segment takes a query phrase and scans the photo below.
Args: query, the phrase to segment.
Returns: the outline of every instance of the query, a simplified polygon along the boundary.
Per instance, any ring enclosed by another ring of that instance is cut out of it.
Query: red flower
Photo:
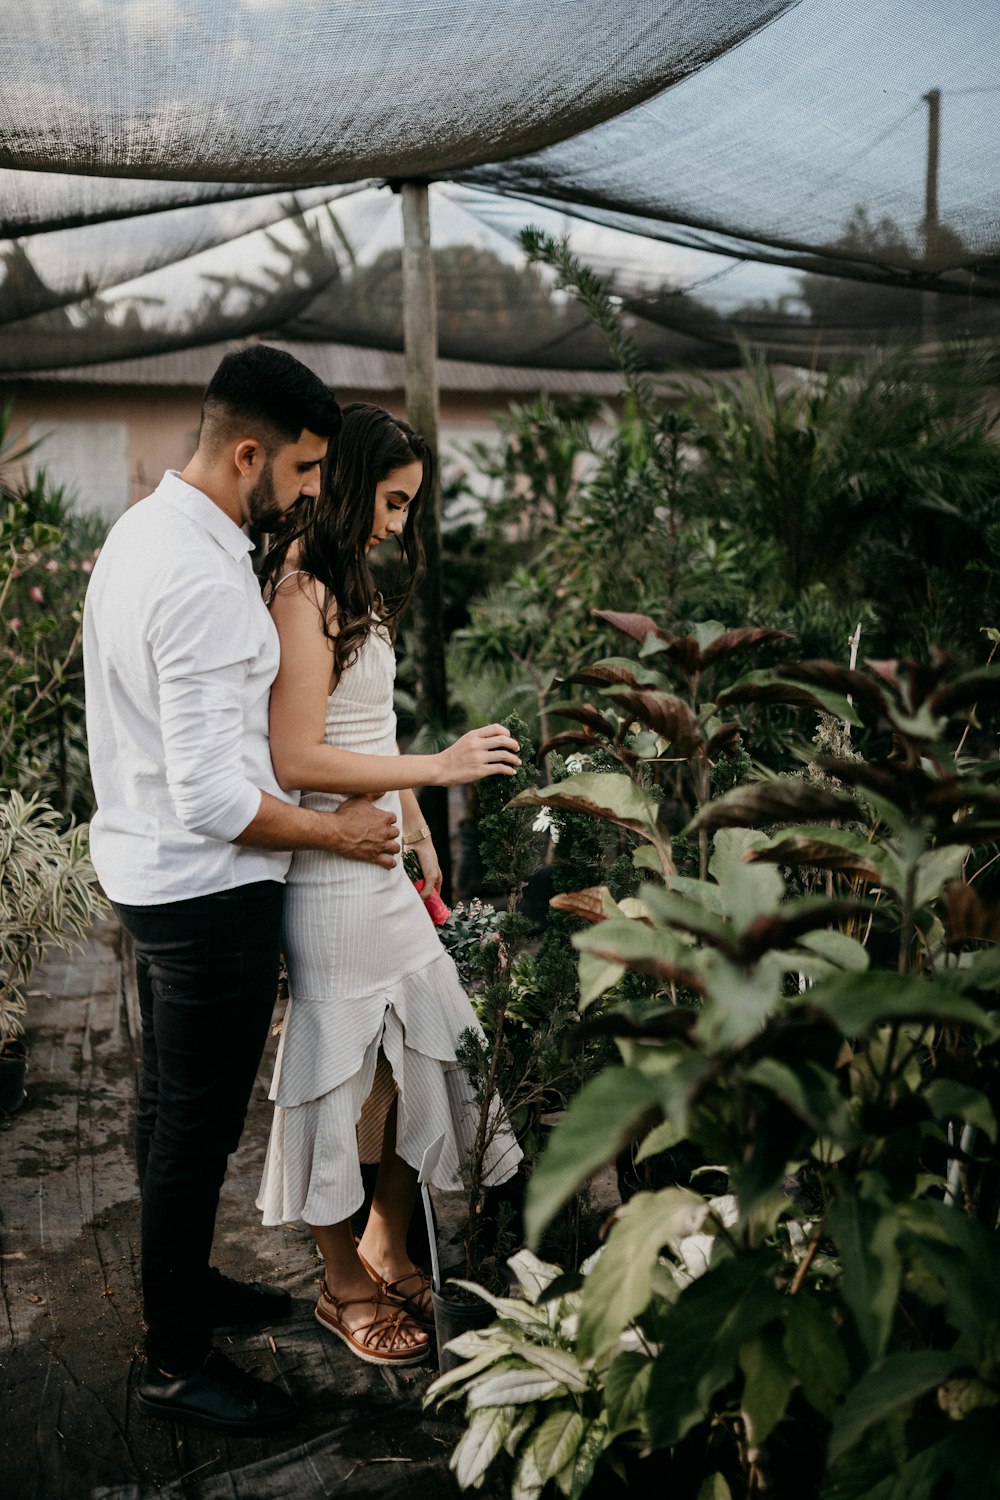
[[[450,911],[441,898],[437,890],[432,889],[429,895],[423,897],[426,910],[435,926],[443,926],[450,916]],[[422,894],[426,883],[422,878],[414,882],[415,889]]]

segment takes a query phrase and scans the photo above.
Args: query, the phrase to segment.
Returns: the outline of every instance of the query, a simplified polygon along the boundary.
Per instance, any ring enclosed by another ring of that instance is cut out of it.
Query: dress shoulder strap
[[[272,586],[264,602],[269,606],[282,584],[292,577],[305,574],[306,570],[300,569],[294,569],[282,575]]]

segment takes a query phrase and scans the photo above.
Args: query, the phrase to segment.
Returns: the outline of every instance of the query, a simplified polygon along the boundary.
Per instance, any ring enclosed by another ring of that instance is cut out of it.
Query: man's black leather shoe
[[[147,1360],[139,1377],[136,1395],[137,1405],[144,1414],[166,1420],[204,1427],[234,1435],[255,1436],[272,1433],[290,1424],[297,1414],[296,1403],[285,1392],[242,1371],[214,1348],[195,1371],[180,1377],[166,1376]]]
[[[207,1294],[207,1306],[212,1328],[235,1327],[244,1328],[265,1327],[289,1317],[292,1312],[292,1301],[287,1291],[258,1282],[244,1283],[225,1276],[212,1266],[209,1271]]]

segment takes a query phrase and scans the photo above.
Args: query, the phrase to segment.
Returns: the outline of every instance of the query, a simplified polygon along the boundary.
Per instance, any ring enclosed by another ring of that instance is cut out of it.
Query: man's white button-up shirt
[[[127,905],[151,905],[207,894],[265,879],[284,880],[291,855],[232,844],[258,813],[262,791],[295,802],[276,782],[268,747],[268,702],[279,659],[277,635],[250,564],[251,543],[242,530],[204,494],[169,471],[155,492],[119,517],[100,553],[87,592],[84,620],[84,655],[89,752],[97,807],[90,832],[92,860],[108,897]]]

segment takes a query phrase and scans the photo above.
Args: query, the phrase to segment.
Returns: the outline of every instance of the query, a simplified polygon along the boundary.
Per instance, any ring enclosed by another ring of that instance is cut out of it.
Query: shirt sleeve
[[[246,677],[257,652],[259,632],[251,618],[248,597],[241,591],[212,580],[193,590],[179,590],[166,605],[161,605],[147,635],[158,679],[160,718],[167,783],[180,823],[189,832],[229,843],[251,823],[260,808],[261,790],[245,776],[243,754]]]

